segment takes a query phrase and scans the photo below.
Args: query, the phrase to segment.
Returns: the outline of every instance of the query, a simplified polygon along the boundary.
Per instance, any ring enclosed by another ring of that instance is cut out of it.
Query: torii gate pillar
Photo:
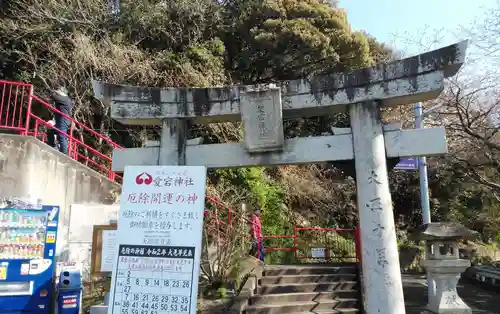
[[[414,157],[439,155],[447,152],[444,128],[401,130],[383,126],[380,117],[380,109],[386,106],[397,106],[436,98],[444,88],[444,79],[455,74],[464,62],[467,41],[406,59],[349,73],[292,81],[281,82],[279,86],[247,86],[212,88],[144,88],[93,82],[94,95],[103,101],[111,103],[111,117],[124,124],[143,125],[163,125],[162,136],[159,147],[133,148],[114,151],[112,171],[123,171],[125,165],[193,165],[220,168],[349,161],[354,159],[356,175],[362,258],[364,310],[368,314],[405,314],[405,309],[391,197],[389,188],[386,158]],[[284,139],[282,118],[329,115],[341,111],[349,111],[351,128],[330,136]],[[243,120],[246,142],[202,145],[190,143],[186,137],[186,119],[200,124]]]
[[[360,230],[360,236],[362,247],[364,303],[368,313],[378,313],[375,309],[389,313],[405,313],[405,307],[401,277],[393,211],[388,179],[383,128],[380,118],[380,109],[377,101],[362,103],[352,104],[349,109],[354,148],[357,192],[357,199]],[[371,308],[375,310],[367,310]]]

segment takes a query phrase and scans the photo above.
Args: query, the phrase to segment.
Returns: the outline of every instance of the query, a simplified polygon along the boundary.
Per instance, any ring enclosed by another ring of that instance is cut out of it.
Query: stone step
[[[321,274],[319,275],[295,275],[273,276],[265,276],[261,278],[261,285],[276,284],[301,283],[328,283],[346,281],[357,281],[357,274]]]
[[[291,293],[319,292],[325,292],[343,290],[359,290],[359,285],[358,281],[343,281],[341,282],[319,283],[300,283],[278,284],[270,284],[262,285],[258,287],[258,295],[270,294]]]
[[[276,294],[272,294],[258,295],[251,298],[250,303],[252,305],[272,304],[276,303],[293,302],[302,302],[330,300],[345,299],[356,299],[360,297],[360,292],[356,290],[336,290],[338,291],[318,292],[292,293]]]
[[[345,309],[357,309],[359,305],[358,299],[339,299],[337,300],[331,300],[320,302],[308,301],[310,302],[291,302],[277,303],[262,305],[253,305],[246,308],[246,314],[276,314],[308,312],[321,312]]]
[[[263,275],[266,276],[298,275],[309,275],[332,274],[356,274],[358,269],[356,264],[347,263],[344,265],[333,266],[331,265],[305,265],[277,266],[267,266],[264,268]]]

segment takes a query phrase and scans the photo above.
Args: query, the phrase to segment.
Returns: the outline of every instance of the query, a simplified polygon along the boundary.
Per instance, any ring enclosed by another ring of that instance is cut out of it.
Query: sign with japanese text
[[[404,170],[414,170],[418,169],[418,158],[413,157],[410,157],[406,158],[401,158],[399,163],[395,166],[395,169]]]
[[[108,314],[153,314],[196,313],[197,293],[201,253],[206,173],[206,168],[198,166],[127,166],[125,170],[121,198],[116,242],[117,252],[113,271]]]
[[[102,249],[101,253],[100,272],[112,272],[113,270],[114,263],[116,260],[117,247],[116,246],[116,230],[102,230]]]
[[[311,248],[311,254],[312,258],[325,258],[325,248],[321,248],[323,247],[319,248]]]

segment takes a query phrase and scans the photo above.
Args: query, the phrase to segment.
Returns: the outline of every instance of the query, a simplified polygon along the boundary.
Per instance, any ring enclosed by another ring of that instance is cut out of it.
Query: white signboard
[[[101,263],[101,267],[100,272],[113,272],[113,267],[117,257],[116,231],[117,230],[102,230],[102,242]]]
[[[311,254],[312,258],[325,258],[325,248],[311,248]]]
[[[113,271],[108,314],[131,314],[138,313],[157,314],[196,313],[198,282],[200,267],[206,173],[206,168],[198,166],[126,166],[125,170],[122,190],[117,235],[117,258]]]

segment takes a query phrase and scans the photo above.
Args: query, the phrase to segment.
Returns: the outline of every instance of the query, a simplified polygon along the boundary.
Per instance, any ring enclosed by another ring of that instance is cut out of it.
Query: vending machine
[[[38,209],[0,208],[0,314],[51,314],[51,309],[54,289],[55,255],[59,210],[59,206],[43,206]]]

